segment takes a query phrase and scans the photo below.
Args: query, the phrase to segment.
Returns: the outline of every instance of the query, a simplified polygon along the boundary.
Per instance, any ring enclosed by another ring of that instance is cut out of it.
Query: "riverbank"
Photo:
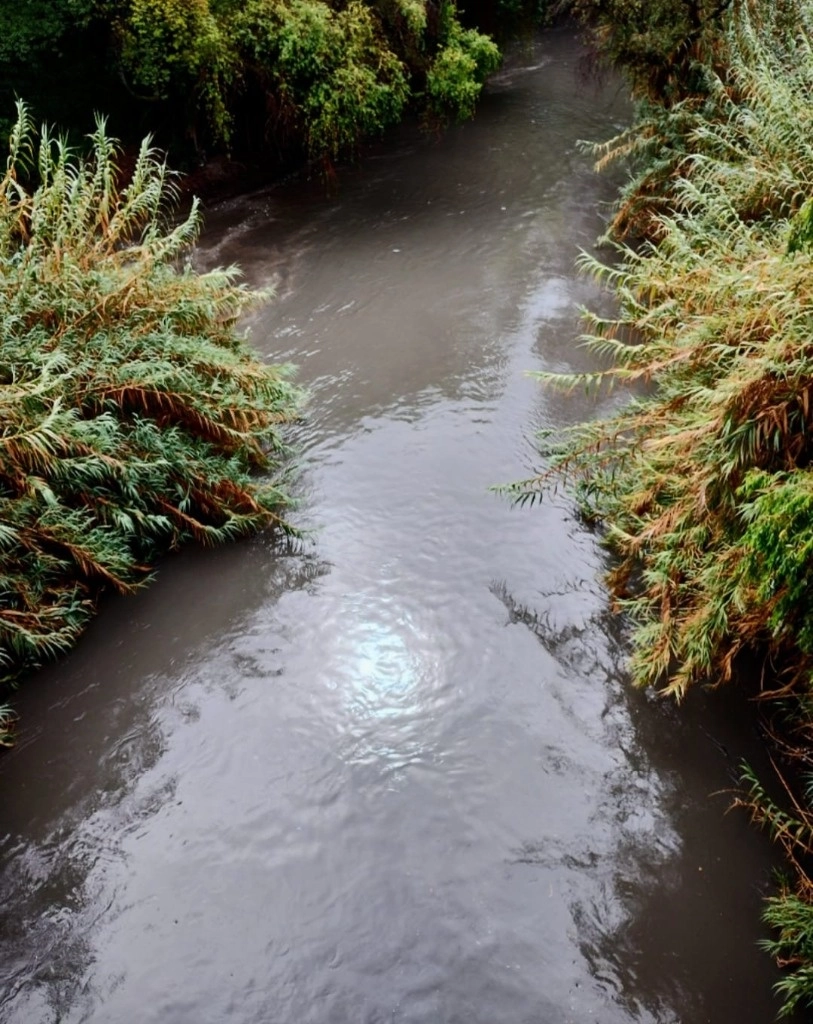
[[[0,533],[0,658],[4,688],[71,648],[91,617],[104,590],[129,593],[145,582],[160,555],[190,541],[211,545],[269,526],[285,529],[285,499],[279,484],[284,456],[281,427],[294,416],[297,394],[282,368],[261,364],[234,327],[254,297],[225,269],[202,275],[183,265],[200,229],[197,204],[179,224],[168,225],[177,191],[161,158],[145,142],[124,185],[117,171],[118,150],[100,123],[92,140],[92,156],[83,161],[33,128],[27,109],[20,104],[5,175],[0,180],[0,287],[2,291],[4,371],[0,471],[2,526]],[[0,712],[0,742],[9,743],[13,714],[5,705]],[[37,187],[25,187],[33,161],[37,168]]]
[[[813,672],[813,613],[809,599],[813,517],[810,307],[813,270],[813,162],[810,144],[813,97],[813,4],[799,0],[779,6],[755,3],[735,5],[724,25],[710,22],[685,45],[663,44],[675,61],[665,79],[654,66],[633,65],[632,80],[643,102],[636,125],[598,150],[602,163],[637,154],[636,175],[624,194],[613,228],[632,242],[616,242],[613,267],[585,255],[582,266],[613,287],[621,309],[616,317],[588,316],[590,350],[614,364],[609,371],[572,375],[544,373],[546,383],[563,388],[645,384],[647,388],[618,413],[573,429],[557,443],[547,438],[548,468],[518,489],[526,502],[563,477],[574,483],[586,514],[603,522],[618,560],[609,578],[617,606],[634,624],[631,669],[636,684],[657,686],[678,699],[699,683],[721,684],[736,678],[740,664],[756,659],[766,665],[760,698],[771,701],[771,743],[782,792],[776,800],[750,770],[744,769],[742,804],[783,845],[790,876],[765,913],[777,936],[767,947],[788,969],[779,986],[786,1012],[813,1005],[813,812],[809,799],[809,770],[813,762],[813,720],[810,679]],[[618,60],[624,36],[620,41],[608,51]]]

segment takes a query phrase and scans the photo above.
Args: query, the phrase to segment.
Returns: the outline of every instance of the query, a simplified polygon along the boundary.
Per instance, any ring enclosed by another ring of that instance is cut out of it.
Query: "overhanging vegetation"
[[[430,4],[420,0],[350,0],[346,4],[319,0],[124,0],[29,0],[6,8],[0,46],[0,124],[11,115],[14,96],[23,95],[33,103],[37,116],[84,132],[103,94],[105,111],[118,134],[152,132],[177,162],[195,167],[217,152],[272,166],[295,166],[308,159],[326,167],[353,154],[359,142],[398,122],[409,107],[432,123],[470,115],[485,78],[499,66],[500,53],[494,42],[475,28],[463,24],[453,0]],[[525,5],[512,0],[515,17]]]
[[[584,268],[611,284],[618,299],[618,315],[608,319],[587,314],[589,347],[613,363],[606,372],[578,376],[544,375],[547,385],[563,388],[647,384],[618,414],[574,428],[547,449],[547,464],[539,476],[515,486],[517,500],[533,503],[554,481],[571,480],[586,513],[602,521],[617,559],[610,580],[617,607],[634,622],[631,677],[681,699],[691,685],[729,681],[742,651],[766,660],[783,713],[780,756],[793,763],[788,806],[773,801],[757,779],[747,772],[741,803],[784,844],[790,870],[781,894],[769,903],[767,919],[779,932],[769,948],[789,970],[780,984],[785,1013],[813,1003],[813,604],[810,599],[813,546],[813,4],[806,0],[769,4],[748,0],[727,4],[656,2],[632,5],[649,19],[645,40],[618,17],[625,0],[600,1],[586,6],[598,20],[600,46],[627,70],[641,102],[640,116],[632,130],[596,150],[601,162],[620,157],[639,158],[614,223],[614,261],[611,267],[585,255]],[[707,11],[694,27],[685,21],[688,8]]]
[[[230,269],[198,274],[183,260],[199,229],[196,205],[181,223],[170,223],[176,187],[163,161],[145,141],[129,176],[123,177],[116,166],[117,150],[101,123],[92,138],[92,157],[76,160],[62,141],[37,133],[21,105],[0,187],[0,328],[4,356],[0,370],[0,670],[7,683],[71,646],[88,620],[103,589],[127,592],[145,581],[158,555],[189,540],[212,545],[270,524],[286,530],[282,515],[286,500],[276,481],[285,451],[279,429],[293,414],[297,395],[282,369],[261,365],[235,331],[235,321],[253,298]]]

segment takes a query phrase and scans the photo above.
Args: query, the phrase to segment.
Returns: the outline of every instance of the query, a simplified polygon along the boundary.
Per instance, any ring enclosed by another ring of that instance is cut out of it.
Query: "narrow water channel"
[[[132,599],[111,602],[74,655],[30,682],[19,698],[23,729],[19,746],[1,760],[0,1019],[6,1024],[607,1024],[766,1024],[775,1014],[772,967],[757,949],[760,890],[770,875],[768,845],[713,792],[729,787],[750,730],[724,698],[692,700],[681,714],[625,687],[624,641],[600,583],[604,554],[561,494],[534,511],[512,509],[487,488],[529,472],[532,427],[565,423],[589,412],[583,399],[546,396],[523,371],[589,365],[578,345],[577,305],[603,300],[574,270],[574,257],[598,235],[615,183],[594,176],[576,140],[602,137],[630,116],[618,84],[585,80],[575,40],[559,32],[524,52],[493,82],[475,120],[434,141],[403,132],[325,196],[318,185],[293,184],[242,197],[210,212],[199,258],[205,264],[239,262],[252,284],[274,285],[278,298],[251,318],[252,342],[267,359],[295,361],[312,396],[300,443],[299,522],[314,532],[299,550],[277,552],[268,538],[168,559],[151,589]]]

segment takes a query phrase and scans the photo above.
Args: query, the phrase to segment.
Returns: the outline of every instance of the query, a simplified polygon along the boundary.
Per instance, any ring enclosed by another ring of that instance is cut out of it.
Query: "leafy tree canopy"
[[[470,116],[485,78],[498,67],[500,56],[495,43],[475,29],[462,27],[453,0],[352,0],[342,3],[308,0],[147,0],[36,0],[13,8],[0,47],[0,109],[10,118],[16,94],[32,98],[38,116],[84,129],[95,107],[103,106],[115,123],[141,132],[153,128],[162,142],[185,148],[188,159],[199,159],[213,149],[277,158],[294,155],[329,162],[350,154],[362,138],[375,134],[402,117],[408,105],[416,105],[431,122]]]

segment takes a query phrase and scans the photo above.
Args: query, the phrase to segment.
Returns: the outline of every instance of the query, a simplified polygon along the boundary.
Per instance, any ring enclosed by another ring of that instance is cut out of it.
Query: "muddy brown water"
[[[154,586],[134,599],[111,602],[73,656],[29,682],[18,701],[23,725],[19,746],[0,761],[2,805],[0,1020],[9,1024],[562,1024],[652,1022],[765,1024],[775,1013],[773,967],[757,949],[759,902],[771,870],[768,845],[714,793],[729,786],[754,730],[735,700],[698,696],[680,713],[625,686],[623,630],[609,613],[600,578],[606,556],[561,494],[532,511],[512,509],[487,489],[530,471],[532,428],[562,424],[592,412],[583,398],[545,395],[525,370],[587,368],[590,359],[577,345],[577,304],[607,301],[573,270],[578,248],[592,246],[616,183],[594,175],[576,140],[603,137],[630,117],[619,83],[585,81],[576,42],[561,32],[521,52],[491,86],[475,120],[434,141],[400,132],[326,197],[318,185],[292,184],[243,197],[211,211],[198,259],[207,264],[239,262],[251,283],[275,286],[278,298],[251,318],[252,341],[265,358],[295,362],[313,397],[300,430],[299,523],[315,532],[299,551],[276,551],[269,538],[166,560]]]

